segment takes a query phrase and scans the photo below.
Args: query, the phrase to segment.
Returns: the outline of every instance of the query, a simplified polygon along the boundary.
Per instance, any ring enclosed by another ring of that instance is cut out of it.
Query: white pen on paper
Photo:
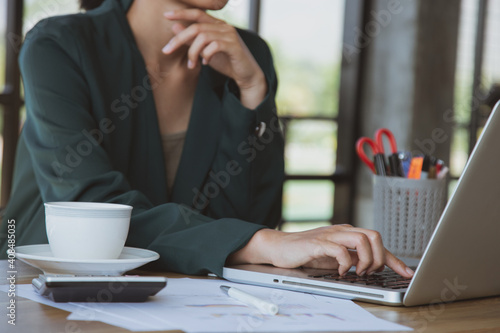
[[[222,285],[221,284],[220,289],[230,297],[235,299],[247,305],[252,306],[258,309],[261,313],[271,315],[275,315],[278,313],[279,309],[278,305],[249,294],[243,291],[236,288]]]

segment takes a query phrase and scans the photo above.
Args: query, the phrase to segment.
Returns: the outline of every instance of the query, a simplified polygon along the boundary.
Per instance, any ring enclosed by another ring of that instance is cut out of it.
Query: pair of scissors
[[[384,127],[375,131],[375,140],[368,137],[362,137],[357,141],[356,146],[357,153],[360,158],[372,171],[375,174],[384,176],[389,175],[401,177],[404,177],[404,173],[401,162],[398,155],[396,140],[392,132]],[[386,136],[389,141],[391,149],[391,153],[389,156],[389,170],[386,165],[385,152],[383,142],[383,137]],[[372,151],[373,159],[368,158],[364,150],[365,143],[369,145]]]

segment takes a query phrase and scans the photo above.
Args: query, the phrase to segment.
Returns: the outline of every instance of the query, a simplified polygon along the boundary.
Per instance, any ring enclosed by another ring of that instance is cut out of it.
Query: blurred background
[[[362,135],[372,136],[376,128],[386,127],[394,132],[400,149],[430,153],[443,160],[450,166],[449,191],[453,191],[456,180],[462,171],[494,102],[500,98],[500,0],[313,0],[230,0],[225,8],[212,14],[238,27],[258,32],[270,44],[279,80],[277,102],[286,140],[286,177],[283,201],[283,230],[303,230],[333,223],[348,223],[366,227],[372,227],[371,173],[356,157],[354,142]],[[0,156],[2,160],[1,207],[7,203],[10,190],[16,141],[24,119],[23,96],[16,59],[24,34],[40,20],[49,16],[79,12],[77,0],[0,0]]]

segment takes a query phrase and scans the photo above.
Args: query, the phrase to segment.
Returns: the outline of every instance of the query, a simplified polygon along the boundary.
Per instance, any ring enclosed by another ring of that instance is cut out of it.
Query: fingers
[[[199,9],[186,9],[163,14],[167,19],[176,21],[171,28],[175,35],[162,50],[164,54],[169,55],[177,51],[184,52],[188,45],[187,66],[191,69],[198,68],[201,56],[203,64],[211,66],[215,70],[233,79],[240,89],[240,99],[243,105],[252,109],[256,107],[265,96],[266,86],[267,85],[264,74],[259,65],[239,35],[237,29],[221,20],[212,17]]]
[[[345,230],[352,231],[362,233],[366,236],[370,244],[373,255],[372,263],[367,267],[366,274],[370,275],[384,268],[385,264],[385,249],[383,244],[381,235],[377,231],[359,228],[350,227]]]
[[[346,247],[334,243],[324,248],[324,254],[329,257],[335,258],[338,263],[338,271],[339,275],[343,275],[348,272],[353,263],[349,252]]]
[[[330,241],[340,244],[350,249],[356,250],[358,258],[359,259],[356,266],[356,273],[361,276],[365,274],[370,267],[372,266],[373,262],[373,253],[371,244],[368,238],[365,234],[360,232],[346,231],[339,231],[332,234],[329,238]]]
[[[190,45],[188,52],[188,68],[194,68],[197,66],[200,56],[203,58],[203,63],[208,64],[213,56],[218,52],[225,51],[226,53],[235,52],[241,48],[237,47],[238,39],[236,31],[233,27],[225,24],[218,25],[201,23],[192,25],[186,28],[180,24],[174,24],[172,29],[176,34],[162,50],[166,54],[170,54],[176,51],[181,45]]]
[[[334,258],[326,256],[327,257],[323,257],[316,259],[312,260],[301,266],[305,267],[319,269],[338,269],[339,265],[338,261]],[[353,265],[357,265],[358,259],[358,257],[355,251],[348,251],[349,254],[351,258],[351,264]]]
[[[415,273],[401,261],[388,251],[384,247],[381,236],[378,232],[371,230],[353,227],[349,225],[338,225],[333,229],[329,229],[333,233],[327,238],[331,241],[344,246],[349,249],[355,250],[359,261],[351,260],[356,266],[356,272],[358,275],[371,274],[382,271],[386,265],[402,276],[410,279]]]
[[[215,18],[209,15],[205,12],[199,9],[184,9],[180,10],[165,12],[164,15],[167,19],[174,20],[182,20],[195,22],[202,23],[224,23],[224,21]]]
[[[199,35],[204,33],[205,34],[218,31],[223,33],[225,30],[225,25],[216,25],[203,23],[201,24],[194,24],[185,29],[182,25],[176,23],[172,28],[176,34],[162,50],[165,54],[169,54],[174,52],[181,46],[186,44],[191,45],[194,39]]]
[[[172,31],[176,34],[178,34],[184,30],[186,29],[186,27],[180,23],[175,23],[172,27]]]
[[[230,50],[232,42],[225,33],[221,32],[213,31],[203,32],[196,36],[190,47],[188,51],[188,56],[190,68],[194,68],[197,64],[198,60],[201,55],[204,64],[208,64],[211,58],[215,53],[220,52],[226,50]]]
[[[376,272],[382,271],[386,265],[400,275],[407,278],[411,278],[414,274],[414,272],[384,247],[379,233],[375,231],[366,229],[342,226],[345,231],[336,233],[338,234],[346,239],[341,242],[350,248],[355,248],[359,257],[359,261],[357,265],[356,272],[358,275],[362,275],[363,269],[367,267],[366,273],[370,275]],[[365,235],[366,239],[369,243],[368,247],[371,249],[372,258],[372,262],[368,265],[370,252],[366,249],[365,239],[358,237],[343,235],[343,234],[354,233],[359,233]]]
[[[406,278],[412,278],[413,272],[404,263],[384,248],[379,232],[360,228],[356,228],[349,225],[334,225],[296,233],[279,233],[280,237],[272,244],[280,249],[270,262],[279,267],[297,267],[302,266],[326,269],[337,269],[340,275],[344,275],[348,272],[352,265],[356,265],[356,274],[361,275],[383,271],[386,265],[397,273]]]
[[[204,65],[206,65],[211,62],[212,57],[223,49],[226,48],[230,47],[226,44],[218,41],[213,41],[205,48],[204,48],[202,53],[201,54],[202,60]]]
[[[413,270],[412,270],[404,264],[401,260],[396,257],[391,253],[389,251],[385,250],[385,257],[386,265],[402,276],[407,278],[411,278],[414,274]]]

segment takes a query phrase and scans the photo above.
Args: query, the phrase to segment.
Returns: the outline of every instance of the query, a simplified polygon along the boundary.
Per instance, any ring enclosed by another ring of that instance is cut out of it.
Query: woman
[[[43,201],[93,201],[122,203],[134,206],[127,246],[146,248],[159,252],[161,257],[157,264],[160,268],[191,274],[213,273],[221,275],[225,263],[267,263],[283,267],[306,266],[336,268],[343,274],[355,263],[358,275],[371,274],[387,265],[408,278],[413,272],[383,248],[379,233],[346,225],[323,228],[301,233],[285,233],[273,230],[280,217],[283,174],[283,143],[277,119],[274,102],[277,83],[269,49],[257,35],[236,29],[208,15],[205,10],[222,8],[228,0],[81,0],[84,9],[96,8],[83,14],[52,18],[41,22],[28,34],[20,56],[20,62],[26,93],[27,119],[19,142],[14,187],[5,218],[16,219],[16,245],[46,243]],[[6,245],[3,239],[1,254],[5,253]]]

